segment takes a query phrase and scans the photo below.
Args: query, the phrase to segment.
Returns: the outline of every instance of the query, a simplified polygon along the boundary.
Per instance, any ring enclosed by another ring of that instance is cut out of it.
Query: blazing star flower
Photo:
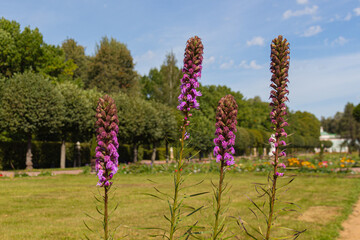
[[[238,106],[233,96],[231,95],[227,95],[220,99],[217,109],[216,114],[216,130],[215,135],[218,137],[214,139],[215,148],[214,149],[214,156],[216,157],[216,161],[224,163],[225,160],[227,166],[235,164],[233,154],[235,154],[235,151],[233,147],[235,143],[235,134],[237,130],[236,127],[237,122],[236,117],[237,119]]]
[[[270,138],[268,143],[274,143],[276,150],[274,152],[275,158],[275,162],[274,166],[275,170],[275,176],[283,176],[283,173],[277,173],[277,166],[285,168],[282,163],[278,164],[278,158],[287,155],[284,151],[278,152],[280,151],[279,147],[287,145],[285,141],[280,139],[283,137],[287,137],[287,134],[283,128],[289,124],[285,121],[284,116],[287,115],[285,102],[288,101],[288,96],[289,92],[287,88],[289,80],[288,81],[289,59],[290,59],[289,54],[289,44],[286,39],[280,36],[272,41],[271,48],[271,63],[270,70],[272,74],[270,87],[273,89],[270,92],[270,97],[271,101],[270,105],[273,109],[270,113],[270,117],[273,128],[275,132],[275,138]]]
[[[189,117],[192,115],[188,112],[192,109],[198,109],[200,105],[199,104],[196,99],[198,96],[202,96],[201,92],[196,90],[199,86],[198,80],[201,76],[202,65],[203,57],[203,45],[199,37],[195,36],[187,41],[187,45],[185,50],[184,59],[184,66],[182,70],[184,74],[181,80],[181,85],[180,87],[181,93],[178,97],[179,104],[177,108],[184,113],[184,120],[187,126],[189,123]]]
[[[117,150],[119,146],[117,137],[118,131],[118,125],[119,123],[117,115],[117,111],[114,100],[106,94],[104,97],[99,99],[98,105],[96,110],[96,114],[97,137],[98,145],[95,150],[96,162],[95,166],[99,180],[97,185],[102,187],[104,186],[106,187],[112,184],[110,181],[115,173],[117,172],[118,160],[119,156]]]

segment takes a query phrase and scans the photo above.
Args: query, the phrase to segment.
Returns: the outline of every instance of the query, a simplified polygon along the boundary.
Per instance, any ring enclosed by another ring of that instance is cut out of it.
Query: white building
[[[342,138],[338,135],[325,132],[323,129],[323,127],[321,127],[320,130],[320,141],[331,141],[332,143],[332,147],[330,148],[325,148],[324,151],[327,152],[348,152],[348,147],[346,146],[342,146],[345,141],[346,143],[346,139]],[[316,152],[320,152],[320,149],[318,148],[315,149]]]

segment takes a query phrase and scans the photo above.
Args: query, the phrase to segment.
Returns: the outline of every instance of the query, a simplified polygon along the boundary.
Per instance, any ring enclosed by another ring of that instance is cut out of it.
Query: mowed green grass
[[[86,232],[92,240],[100,237],[88,231],[83,223],[84,219],[95,230],[101,233],[101,223],[97,223],[88,217],[84,213],[94,216],[99,216],[95,209],[93,194],[97,192],[96,184],[97,180],[95,175],[64,175],[48,177],[32,177],[10,179],[4,178],[0,179],[0,239],[4,240],[11,239],[82,239]],[[299,239],[335,239],[341,228],[341,223],[351,212],[353,204],[357,201],[360,191],[360,178],[342,178],[325,175],[302,175],[296,177],[295,181],[291,183],[290,190],[281,196],[281,200],[295,202],[302,208],[297,212],[291,212],[279,217],[278,223],[299,230],[308,229]],[[119,202],[119,207],[112,216],[110,227],[120,225],[116,233],[115,237],[127,236],[126,239],[150,239],[149,234],[161,232],[154,230],[145,230],[140,228],[153,227],[169,228],[163,216],[169,212],[167,203],[143,194],[144,193],[155,193],[154,186],[166,192],[171,192],[172,186],[172,176],[167,174],[157,175],[117,175],[114,185],[117,189],[112,203]],[[266,182],[266,176],[251,173],[227,174],[226,180],[231,188],[226,197],[226,202],[231,198],[227,216],[240,217],[248,222],[255,224],[255,218],[248,209],[251,205],[247,197],[255,198],[253,182]],[[210,227],[212,222],[212,193],[189,199],[184,203],[195,206],[205,206],[204,210],[193,215],[183,223],[191,223],[198,221],[201,226]],[[193,184],[205,179],[202,184],[186,189],[187,194],[207,191],[211,192],[211,185],[210,180],[217,181],[218,176],[214,174],[195,174],[187,177],[185,185]],[[234,233],[240,239],[248,239],[234,221],[229,218],[228,234]],[[147,178],[158,183],[156,184],[147,180]]]

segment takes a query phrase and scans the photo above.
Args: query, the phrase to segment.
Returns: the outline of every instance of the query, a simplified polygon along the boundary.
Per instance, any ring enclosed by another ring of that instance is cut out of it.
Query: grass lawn
[[[91,227],[101,232],[101,224],[87,217],[84,213],[94,216],[98,216],[93,198],[93,193],[97,193],[96,176],[92,175],[62,175],[47,177],[30,177],[10,179],[6,178],[0,179],[0,239],[4,240],[11,239],[80,239],[89,232],[83,224],[83,220],[87,221]],[[352,205],[357,201],[360,191],[360,179],[354,178],[337,177],[318,174],[320,175],[299,175],[292,184],[289,191],[280,198],[285,201],[293,201],[302,207],[298,212],[291,212],[279,217],[279,224],[299,230],[308,229],[299,239],[314,239],[318,240],[335,239],[340,229],[341,223],[351,213]],[[110,226],[115,227],[120,224],[115,237],[127,235],[126,239],[151,239],[147,235],[156,231],[138,229],[138,227],[168,227],[163,215],[168,213],[167,203],[142,194],[155,192],[151,187],[156,186],[162,190],[170,192],[172,187],[172,176],[168,174],[146,175],[121,175],[117,174],[115,181],[116,190],[115,199],[111,202],[120,201],[119,207],[113,215]],[[265,182],[267,176],[254,173],[235,173],[226,175],[226,179],[232,187],[226,197],[232,197],[227,216],[240,216],[249,223],[254,223],[254,217],[248,209],[251,205],[246,196],[255,197],[252,182]],[[191,216],[188,223],[198,221],[200,225],[209,227],[212,222],[212,193],[198,197],[189,199],[186,203],[195,206],[206,205],[204,210]],[[187,190],[191,193],[211,191],[210,179],[217,182],[217,174],[195,174],[188,177],[185,183],[190,184],[205,179],[203,183]],[[232,220],[227,231],[237,234],[238,239],[248,239]],[[88,234],[91,239],[100,239],[95,234]],[[148,182],[147,178],[159,183]]]

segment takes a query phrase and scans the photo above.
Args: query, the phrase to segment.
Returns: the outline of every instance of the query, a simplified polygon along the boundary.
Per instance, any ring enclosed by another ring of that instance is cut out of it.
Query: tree
[[[65,54],[62,49],[58,46],[44,44],[42,48],[43,54],[40,59],[40,64],[36,71],[41,73],[55,81],[63,82],[64,81],[73,79],[74,72],[77,68],[77,65],[72,61],[65,61]]]
[[[157,68],[152,68],[147,76],[143,76],[140,80],[141,88],[141,92],[144,98],[148,100],[160,101],[160,96],[163,94],[161,86],[163,84],[163,80],[162,76]]]
[[[1,107],[0,111],[1,127],[2,129],[12,133],[22,134],[28,142],[26,160],[27,169],[31,169],[33,164],[32,161],[31,144],[32,136],[37,133],[42,131],[51,132],[57,132],[62,125],[62,118],[64,110],[63,104],[64,100],[62,96],[48,79],[45,79],[42,75],[29,72],[26,72],[22,74],[17,74],[12,78],[8,79],[4,84],[3,91],[1,95]]]
[[[64,52],[58,47],[46,44],[43,40],[43,37],[37,28],[31,29],[27,25],[22,32],[19,23],[1,18],[0,21],[0,75],[8,78],[12,76],[16,73],[23,73],[26,71],[42,72],[47,77],[52,77],[57,78],[61,76],[62,78],[72,76],[73,72],[76,68],[76,65],[72,62],[65,62]]]
[[[147,76],[143,76],[140,81],[142,88],[142,95],[147,99],[155,100],[162,103],[167,105],[173,107],[177,106],[178,102],[177,98],[179,94],[182,75],[182,71],[177,66],[177,61],[173,52],[166,55],[166,59],[160,67],[160,71],[156,68],[152,68]]]
[[[226,86],[217,86],[213,85],[205,86],[200,85],[199,89],[203,96],[199,97],[200,110],[209,120],[213,121],[215,118],[215,114],[218,103],[221,98],[229,94],[233,95],[239,107],[239,113],[244,104],[243,101],[243,95],[239,92],[235,92]]]
[[[353,110],[353,116],[357,122],[360,122],[360,104],[358,104]]]
[[[343,115],[343,113],[342,112],[338,112],[333,116],[335,117],[330,117],[326,118],[322,117],[321,120],[321,125],[324,129],[324,131],[331,133],[341,134],[340,133],[341,128],[340,130],[339,128],[341,119]]]
[[[41,58],[44,56],[44,48],[45,44],[43,41],[43,35],[39,32],[38,27],[31,31],[30,27],[25,27],[23,31],[19,34],[19,39],[16,40],[17,44],[16,45],[21,57],[20,66],[20,72],[22,73],[27,70],[31,69],[37,71],[39,70],[44,63]]]
[[[10,77],[16,72],[21,72],[21,70],[25,68],[29,69],[30,67],[34,68],[35,62],[32,62],[30,66],[26,66],[21,64],[23,57],[20,50],[20,46],[23,47],[29,44],[30,46],[30,43],[26,43],[25,39],[21,39],[20,24],[14,21],[10,21],[5,19],[6,18],[1,18],[0,21],[0,71],[1,75],[6,77]],[[41,48],[42,41],[42,37],[40,34],[40,42],[35,42],[31,43],[32,47],[31,51],[36,52]],[[28,55],[27,58],[24,58],[23,62],[30,60]],[[29,37],[29,31],[27,30],[25,36]],[[38,30],[34,33],[38,34]],[[37,59],[35,57],[33,60]],[[28,27],[23,30],[27,29]]]
[[[240,127],[237,127],[237,131],[236,135],[235,146],[234,145],[236,155],[244,155],[248,153],[251,146],[251,140],[249,132],[244,128]]]
[[[19,68],[19,62],[20,56],[17,51],[15,42],[11,35],[3,29],[0,28],[0,73],[2,76],[9,77],[11,76],[13,72],[18,70]]]
[[[74,75],[73,78],[76,79],[81,79],[83,83],[84,82],[85,82],[87,78],[88,68],[88,64],[90,63],[90,59],[89,57],[85,55],[85,48],[81,45],[78,44],[74,39],[70,38],[69,38],[62,42],[62,43],[61,47],[65,54],[65,60],[68,61],[72,61],[76,64],[78,68],[74,71]]]
[[[193,116],[191,119],[191,126],[193,126],[189,129],[190,139],[190,146],[199,151],[199,158],[201,161],[201,157],[203,153],[207,154],[213,150],[214,146],[213,140],[215,137],[215,118],[211,120],[210,120],[200,113],[196,113],[199,111],[194,111]]]
[[[269,116],[270,109],[269,104],[269,103],[261,101],[261,97],[256,96],[253,98],[249,99],[244,102],[243,103],[241,107],[239,105],[239,111],[238,118],[239,126],[250,129],[254,129],[263,130],[269,131],[271,127],[271,122]]]
[[[166,58],[160,69],[160,73],[162,77],[163,83],[162,81],[162,86],[160,86],[162,90],[162,93],[159,99],[161,99],[161,102],[170,106],[174,107],[178,105],[178,94],[181,82],[180,80],[181,80],[183,74],[181,70],[177,67],[177,61],[173,52],[170,52],[170,53],[166,55]]]
[[[89,69],[89,78],[85,84],[87,88],[92,88],[96,87],[101,90],[109,93],[113,92],[117,92],[121,90],[126,90],[135,86],[136,82],[137,74],[134,70],[134,66],[133,59],[130,53],[125,44],[119,42],[113,38],[109,40],[107,37],[103,37],[98,46],[97,44],[96,54],[91,63]]]
[[[288,121],[289,125],[286,132],[290,134],[298,135],[289,139],[289,144],[294,144],[294,146],[300,144],[304,147],[311,149],[318,146],[320,134],[320,122],[313,113],[297,111],[294,113],[289,111],[288,117]],[[297,137],[301,135],[301,138]]]
[[[339,124],[340,134],[343,138],[347,139],[347,145],[350,153],[351,153],[353,149],[359,148],[359,154],[360,152],[359,144],[360,138],[360,123],[358,123],[355,119],[353,115],[354,105],[351,103],[347,103],[344,109],[344,112],[342,116],[341,120]]]
[[[174,142],[178,136],[177,131],[179,129],[177,125],[176,114],[179,112],[174,112],[174,109],[169,107],[166,105],[159,103],[153,103],[153,105],[156,110],[157,124],[156,122],[157,128],[150,129],[154,133],[150,134],[153,145],[153,152],[151,160],[154,161],[156,156],[156,148],[160,141],[165,140],[166,160],[167,162],[169,159],[169,143]]]
[[[61,141],[62,141],[61,148],[60,167],[65,168],[66,151],[66,147],[65,143],[68,139],[74,142],[78,140],[83,140],[90,137],[94,127],[95,121],[95,114],[94,105],[96,105],[96,101],[101,95],[101,93],[96,93],[97,97],[89,98],[89,93],[76,85],[72,83],[68,82],[63,82],[65,83],[58,84],[57,88],[64,98],[64,107],[66,111],[64,112],[62,117],[63,123],[60,129]],[[76,165],[74,160],[74,166]]]
[[[140,98],[135,96],[130,97],[126,94],[120,92],[114,96],[115,103],[118,109],[119,127],[119,134],[120,132],[119,140],[123,143],[128,143],[132,145],[133,155],[133,162],[138,162],[138,147],[146,141],[149,134],[148,130],[154,127],[152,118],[150,117],[154,117],[154,113],[155,111],[150,102],[144,100]],[[151,121],[148,122],[149,118]]]

